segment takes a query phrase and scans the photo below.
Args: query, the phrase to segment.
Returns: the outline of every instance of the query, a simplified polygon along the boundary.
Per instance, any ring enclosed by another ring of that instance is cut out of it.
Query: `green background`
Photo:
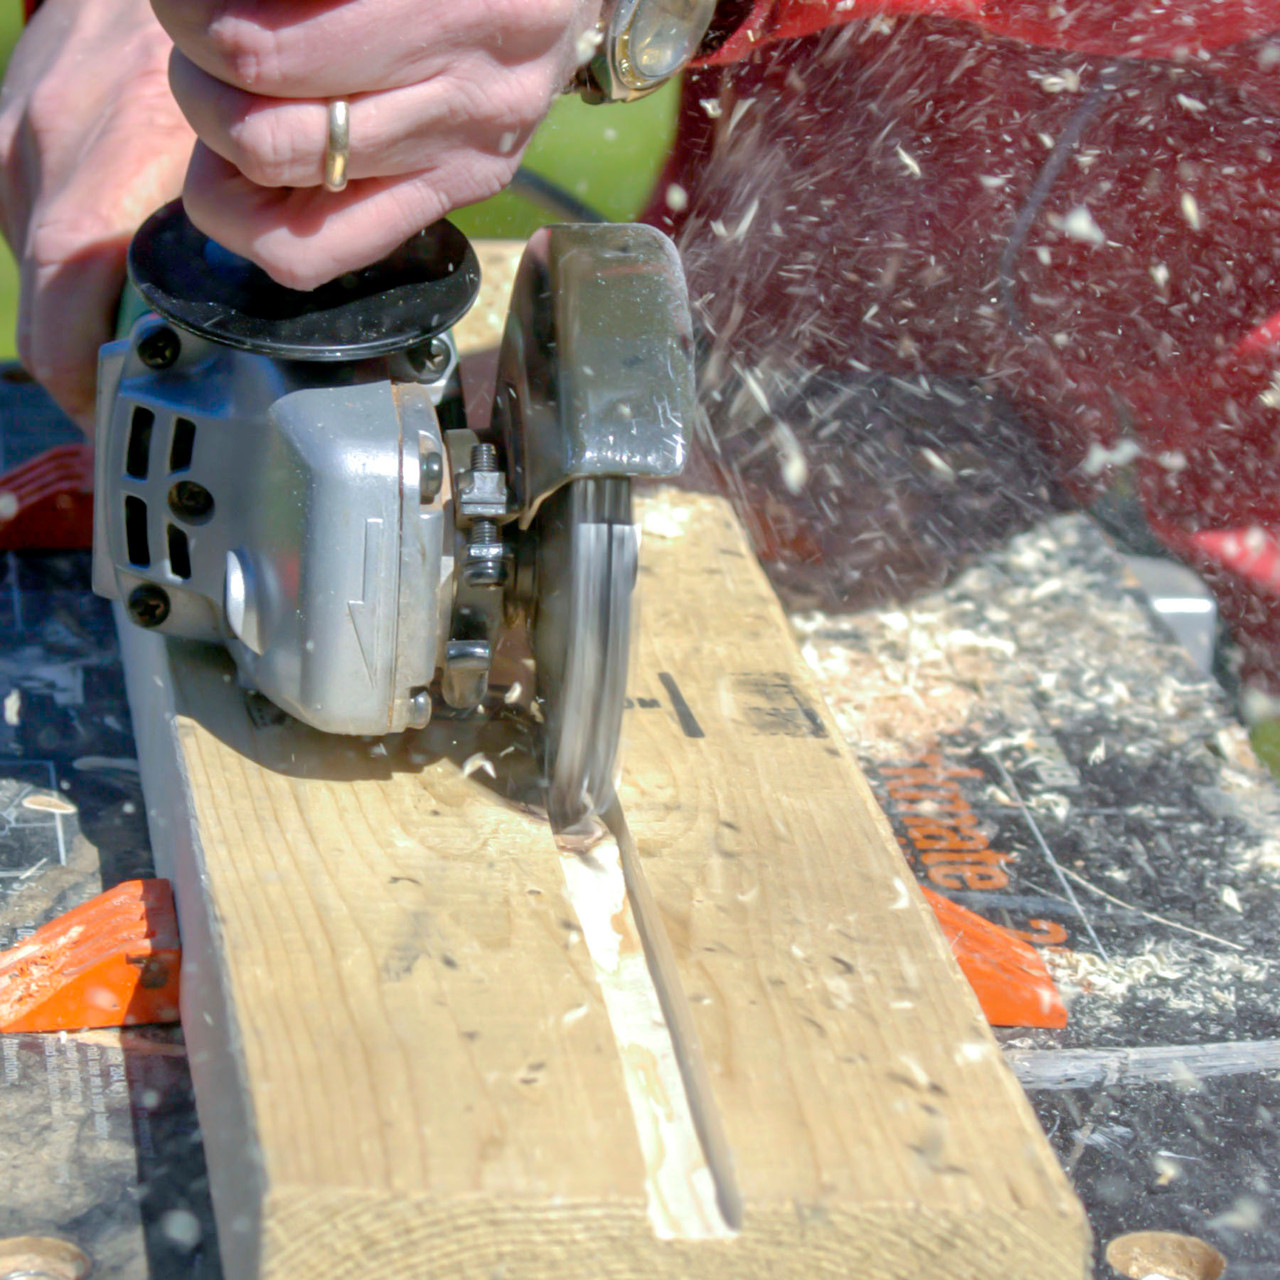
[[[574,97],[560,100],[535,137],[525,157],[526,166],[551,179],[613,220],[629,220],[641,211],[661,169],[674,129],[677,94],[674,84],[647,99],[627,106],[589,107]],[[523,198],[507,193],[454,215],[454,220],[471,237],[526,237],[538,226],[553,219]],[[13,358],[17,284],[13,259],[0,243],[0,357]],[[0,55],[5,65],[22,28],[21,3],[8,0],[0,14]]]

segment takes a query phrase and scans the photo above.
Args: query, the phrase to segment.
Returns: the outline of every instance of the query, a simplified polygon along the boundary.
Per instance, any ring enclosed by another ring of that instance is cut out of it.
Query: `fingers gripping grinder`
[[[426,727],[434,712],[465,716],[485,703],[495,651],[506,633],[524,629],[532,655],[548,808],[557,829],[578,829],[611,802],[626,678],[638,541],[632,519],[631,480],[673,476],[683,465],[694,394],[688,305],[679,259],[667,238],[644,226],[557,226],[534,235],[519,270],[501,349],[492,423],[483,440],[467,428],[452,328],[476,299],[480,268],[467,239],[445,221],[427,229],[380,263],[306,294],[289,290],[207,240],[173,204],[140,230],[130,251],[130,276],[150,311],[100,357],[94,586],[144,628],[227,646],[244,683],[309,725],[336,734],[379,735]]]

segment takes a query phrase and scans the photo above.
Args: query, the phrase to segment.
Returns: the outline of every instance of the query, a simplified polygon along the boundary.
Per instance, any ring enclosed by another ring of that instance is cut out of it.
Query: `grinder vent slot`
[[[151,410],[139,405],[133,408],[127,445],[125,466],[127,475],[135,480],[145,480],[148,476],[150,448],[155,415]]]
[[[126,551],[131,565],[140,568],[148,568],[151,563],[147,522],[147,505],[143,499],[135,496],[126,496],[125,501],[125,521]]]
[[[169,468],[171,472],[183,471],[190,468],[193,458],[196,428],[194,422],[186,418],[178,417],[174,421],[170,447]]]
[[[171,524],[167,528],[168,553],[170,569],[175,577],[184,580],[190,580],[192,573],[188,535],[184,531]]]

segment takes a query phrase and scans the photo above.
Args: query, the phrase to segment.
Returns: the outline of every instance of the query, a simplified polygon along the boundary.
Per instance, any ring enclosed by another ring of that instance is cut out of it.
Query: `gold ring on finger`
[[[324,162],[324,187],[331,192],[340,192],[346,187],[350,144],[350,107],[346,98],[335,98],[328,103],[327,141]]]

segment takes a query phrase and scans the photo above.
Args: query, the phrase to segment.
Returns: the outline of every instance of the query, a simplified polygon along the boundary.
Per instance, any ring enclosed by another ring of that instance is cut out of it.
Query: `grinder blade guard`
[[[177,203],[152,216],[131,246],[129,274],[148,311],[99,358],[94,590],[121,603],[132,622],[168,635],[225,644],[244,683],[301,721],[333,734],[381,735],[426,726],[433,714],[468,715],[483,706],[499,641],[525,629],[534,660],[549,813],[558,830],[580,829],[611,802],[626,675],[638,540],[631,513],[631,479],[671,477],[682,469],[694,403],[691,329],[683,274],[673,245],[652,227],[625,225],[555,226],[534,234],[518,272],[502,346],[491,428],[477,435],[467,425],[452,327],[473,303],[479,288],[478,260],[464,236],[446,221],[427,229],[380,263],[306,294],[288,289],[202,236]]]

